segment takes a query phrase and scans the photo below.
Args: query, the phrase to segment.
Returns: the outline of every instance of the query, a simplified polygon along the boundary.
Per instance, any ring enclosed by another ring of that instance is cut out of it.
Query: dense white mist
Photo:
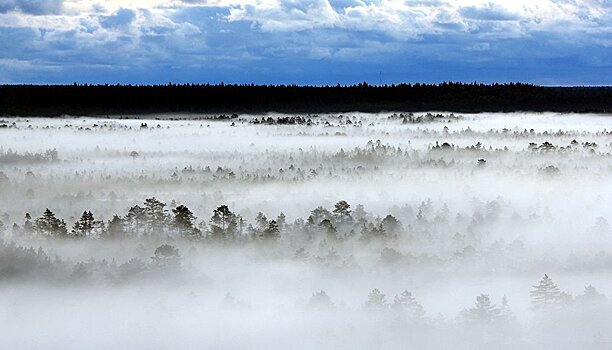
[[[20,349],[177,348],[335,348],[534,348],[610,348],[612,344],[612,228],[612,139],[610,115],[522,114],[447,115],[417,120],[399,113],[302,116],[309,123],[283,124],[277,121],[286,115],[242,115],[234,120],[190,115],[160,115],[142,119],[78,118],[43,119],[0,118],[0,131],[0,219],[4,239],[0,248],[0,348]],[[132,207],[152,196],[165,203],[168,216],[181,203],[193,211],[201,236],[185,238],[168,230],[107,239],[102,229],[81,239],[44,237],[27,228],[25,213],[35,222],[47,207],[71,229],[85,210],[107,225],[115,214],[124,217]],[[212,212],[223,204],[244,220],[245,228],[230,241],[211,240]],[[559,288],[551,306],[539,307],[531,293],[546,273]],[[272,242],[264,239],[255,216],[261,211],[267,218],[266,224],[284,213],[286,223]],[[349,220],[332,211],[341,199],[350,203]],[[366,303],[373,289],[384,293],[387,303]],[[179,250],[163,257],[156,249],[166,243]],[[411,292],[412,304],[393,303],[405,291]],[[320,206],[330,212],[319,217],[312,211]],[[389,223],[388,214],[400,222],[399,227]]]

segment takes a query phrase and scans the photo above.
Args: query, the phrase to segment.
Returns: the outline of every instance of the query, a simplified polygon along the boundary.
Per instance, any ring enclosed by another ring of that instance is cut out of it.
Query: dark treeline
[[[80,115],[137,114],[172,112],[212,113],[227,112],[240,112],[261,113],[270,111],[303,113],[360,111],[373,112],[388,110],[416,111],[431,110],[443,110],[461,112],[513,112],[517,111],[586,112],[608,113],[612,111],[612,87],[544,87],[519,83],[497,84],[488,85],[476,83],[408,84],[373,86],[364,83],[348,86],[245,85],[171,84],[165,85],[144,86],[128,85],[0,85],[0,115],[37,116],[52,116],[64,114]]]
[[[196,225],[197,216],[185,205],[176,205],[170,211],[167,205],[154,197],[145,199],[142,206],[137,205],[130,207],[124,216],[115,215],[107,222],[96,220],[92,212],[86,209],[70,229],[64,220],[59,219],[48,207],[38,219],[33,220],[30,214],[26,213],[23,225],[13,224],[12,232],[17,236],[28,237],[36,236],[43,238],[70,238],[79,239],[84,238],[103,239],[148,238],[167,239],[187,238],[192,240],[209,239],[219,242],[258,241],[271,242],[281,239],[283,233],[291,231],[301,232],[304,238],[312,240],[316,234],[334,241],[340,241],[356,235],[365,242],[374,239],[395,239],[402,230],[402,224],[392,215],[372,221],[367,219],[368,215],[360,204],[354,212],[346,201],[342,200],[336,203],[332,212],[320,206],[311,211],[307,219],[298,219],[292,224],[288,223],[284,214],[280,213],[275,219],[268,219],[262,212],[258,213],[253,224],[249,224],[239,215],[231,211],[227,205],[222,205],[213,210],[213,214],[208,223],[203,221]],[[0,235],[7,228],[0,219]]]

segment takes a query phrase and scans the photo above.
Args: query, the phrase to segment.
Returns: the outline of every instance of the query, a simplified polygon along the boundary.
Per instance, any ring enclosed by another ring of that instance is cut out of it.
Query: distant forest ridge
[[[171,113],[259,113],[274,112],[297,113],[314,113],[403,111],[408,112],[431,111],[447,111],[467,113],[488,112],[545,112],[612,113],[612,86],[600,87],[546,87],[520,83],[493,84],[465,83],[449,83],[436,84],[407,84],[375,86],[364,83],[348,86],[248,85],[223,84],[215,85],[204,84],[130,85],[0,85],[0,115],[18,116],[99,115]]]

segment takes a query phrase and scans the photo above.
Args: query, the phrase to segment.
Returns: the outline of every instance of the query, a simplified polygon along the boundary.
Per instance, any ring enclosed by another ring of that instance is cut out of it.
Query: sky
[[[348,0],[115,0],[0,0],[0,83],[127,83],[136,84],[181,83],[237,83],[314,85],[368,83],[372,84],[410,82],[476,81],[484,83],[518,81],[546,85],[612,85],[612,0],[376,0],[372,1]]]

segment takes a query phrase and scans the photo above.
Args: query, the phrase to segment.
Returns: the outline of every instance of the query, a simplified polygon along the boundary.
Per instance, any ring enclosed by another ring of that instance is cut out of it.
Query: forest
[[[612,226],[612,132],[607,114],[419,112],[401,110],[377,113],[195,113],[167,113],[136,115],[38,117],[6,116],[0,118],[0,323],[0,348],[74,348],[74,344],[96,344],[95,348],[319,348],[394,349],[398,348],[609,349],[612,344]]]
[[[449,82],[437,84],[404,84],[377,86],[365,83],[343,86],[321,86],[222,84],[174,84],[146,86],[136,85],[92,85],[86,84],[60,85],[0,85],[0,114],[26,117],[35,116],[85,115],[96,116],[126,114],[135,115],[176,112],[209,113],[264,113],[273,111],[291,113],[352,112],[375,112],[401,110],[407,112],[414,112],[432,110],[470,113],[489,112],[543,112],[610,113],[612,109],[612,87],[547,87],[521,83],[492,84]]]

